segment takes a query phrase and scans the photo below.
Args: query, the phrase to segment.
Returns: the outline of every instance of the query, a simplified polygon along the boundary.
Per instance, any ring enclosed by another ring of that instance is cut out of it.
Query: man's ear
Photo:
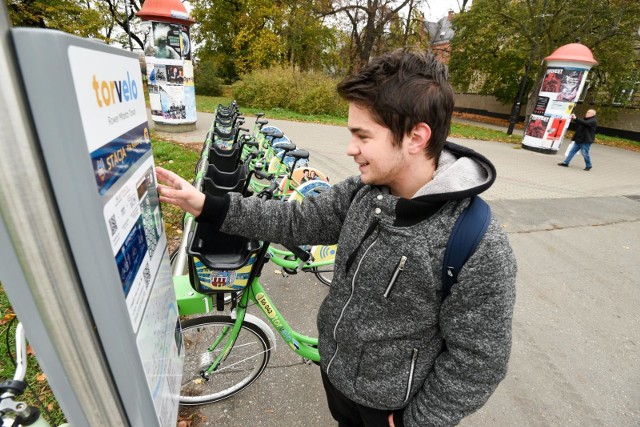
[[[431,130],[430,126],[423,122],[416,124],[416,126],[410,131],[409,135],[408,148],[410,153],[418,153],[423,152],[428,145],[430,141],[431,137]]]

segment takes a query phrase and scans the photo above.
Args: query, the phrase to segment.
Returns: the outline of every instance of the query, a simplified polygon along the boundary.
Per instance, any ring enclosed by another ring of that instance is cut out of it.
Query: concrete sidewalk
[[[451,138],[453,142],[467,146],[485,155],[496,165],[498,177],[493,187],[484,194],[508,234],[518,261],[517,300],[514,314],[512,355],[508,375],[485,406],[462,422],[464,426],[640,426],[640,279],[640,153],[595,144],[592,148],[593,170],[585,173],[582,158],[577,155],[570,168],[557,167],[562,155],[547,155],[521,149],[519,145]],[[257,382],[237,396],[215,404],[183,409],[182,416],[192,416],[197,425],[225,427],[262,426],[336,426],[327,409],[317,367],[306,365],[283,345],[279,345],[266,372]],[[343,127],[270,120],[299,146],[311,152],[310,163],[326,172],[336,182],[358,172],[353,161],[344,154],[350,133]],[[302,333],[315,334],[315,314],[328,289],[310,275],[302,274],[285,278],[269,264],[262,279],[274,301],[290,323]],[[181,142],[202,143],[213,116],[200,113],[197,131],[186,134],[160,135]]]

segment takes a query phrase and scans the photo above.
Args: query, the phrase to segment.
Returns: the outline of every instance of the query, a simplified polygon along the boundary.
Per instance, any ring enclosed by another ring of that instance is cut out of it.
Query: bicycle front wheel
[[[315,275],[319,281],[327,286],[331,286],[333,278],[333,265],[326,265],[328,266],[316,267],[312,268],[312,271]]]
[[[229,316],[212,315],[198,317],[186,320],[182,324],[185,353],[185,359],[180,396],[180,403],[184,405],[195,405],[216,402],[234,395],[250,385],[260,376],[268,364],[271,346],[268,338],[264,331],[256,325],[245,321],[242,326],[235,343],[228,356],[211,375],[208,381],[201,376],[200,371],[209,367],[213,361],[222,351],[222,343],[210,351],[209,349],[220,335],[223,328],[228,327],[233,327],[235,321]]]

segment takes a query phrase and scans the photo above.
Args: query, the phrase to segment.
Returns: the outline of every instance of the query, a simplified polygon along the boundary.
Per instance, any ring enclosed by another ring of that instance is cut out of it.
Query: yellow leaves
[[[36,380],[39,382],[46,382],[47,379],[46,374],[41,372],[42,373],[37,374],[36,376]]]
[[[0,320],[0,325],[4,325],[8,323],[16,317],[16,316],[12,309],[10,308],[8,308],[5,313],[4,317],[1,319]]]

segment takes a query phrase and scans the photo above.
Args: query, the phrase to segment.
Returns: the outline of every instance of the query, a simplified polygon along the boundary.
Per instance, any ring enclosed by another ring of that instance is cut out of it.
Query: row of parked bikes
[[[311,273],[324,285],[331,285],[336,246],[286,247],[219,232],[209,224],[197,222],[187,213],[184,219],[183,240],[177,252],[172,255],[174,286],[182,322],[185,358],[180,398],[181,405],[195,405],[219,401],[237,393],[253,383],[266,368],[278,334],[291,350],[297,353],[306,361],[318,363],[317,339],[296,332],[280,313],[259,280],[264,264],[271,262],[278,266],[284,274]],[[280,200],[284,203],[300,203],[307,197],[312,197],[330,189],[329,179],[322,171],[310,166],[309,151],[298,148],[279,128],[269,125],[263,114],[258,114],[252,129],[244,128],[245,120],[234,102],[227,106],[218,106],[215,117],[203,146],[196,168],[195,186],[205,193],[215,196],[222,196],[229,192],[239,192],[245,197],[257,197]],[[264,316],[249,314],[246,309],[254,304]]]

